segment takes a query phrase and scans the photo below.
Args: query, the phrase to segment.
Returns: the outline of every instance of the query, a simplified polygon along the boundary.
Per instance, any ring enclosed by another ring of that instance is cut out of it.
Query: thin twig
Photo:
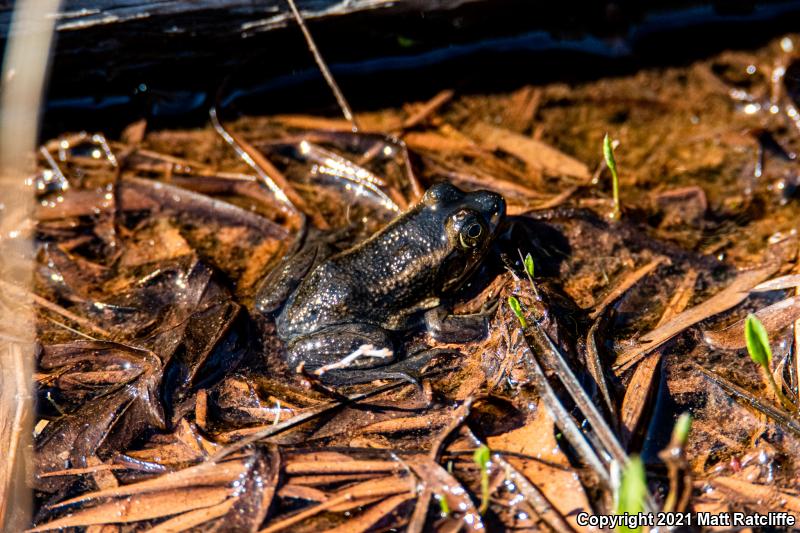
[[[439,92],[432,98],[423,104],[402,123],[402,129],[409,129],[416,126],[441,107],[452,99],[455,91],[447,89]],[[400,135],[401,131],[397,130],[394,135]]]
[[[268,160],[253,147],[243,139],[226,129],[219,118],[216,108],[212,107],[209,111],[210,120],[215,130],[234,150],[245,163],[253,169],[264,184],[280,202],[284,205],[294,214],[302,218],[304,213],[308,213],[309,209],[304,200],[299,195],[279,170]],[[319,216],[311,216],[315,223],[322,229],[328,229],[326,221]],[[301,225],[305,222],[301,220]]]
[[[388,137],[395,143],[399,143],[407,131],[418,125],[441,107],[452,99],[454,95],[453,90],[443,90],[438,93],[431,99],[421,105],[419,109],[407,118],[400,127],[389,132]],[[373,160],[386,146],[385,142],[381,143],[377,143],[371,148],[358,160],[358,164],[362,166]]]
[[[349,105],[327,66],[310,33],[301,14],[295,4],[294,0],[286,0],[289,5],[296,20],[306,40],[308,46],[324,78],[333,92],[339,106],[345,118],[351,122],[353,132],[357,132],[359,127],[355,117]]]
[[[352,501],[353,495],[347,492],[291,516],[285,519],[275,523],[259,531],[258,533],[270,533],[288,528],[308,518],[345,502]]]
[[[739,401],[745,403],[797,435],[800,435],[800,425],[791,414],[776,406],[766,404],[749,392],[712,371],[693,363],[692,365],[723,390]]]
[[[591,467],[603,484],[607,487],[611,488],[611,479],[603,461],[592,447],[578,425],[565,408],[549,383],[540,365],[527,342],[520,343],[523,353],[523,359],[528,370],[528,375],[536,391],[547,408],[550,415],[556,425],[586,464]]]
[[[589,315],[592,320],[597,318],[611,305],[622,296],[642,279],[664,263],[669,263],[669,258],[662,256],[658,257],[633,272],[629,273],[621,283],[613,288]]]
[[[97,341],[101,341],[104,339],[100,339],[93,337],[67,325],[54,319],[51,317],[46,317],[47,320],[53,324],[64,329],[89,340]]]
[[[598,438],[612,458],[622,466],[627,464],[628,457],[619,441],[581,385],[557,347],[538,323],[533,323],[526,332],[534,342],[534,347],[544,354],[548,354],[552,358],[550,366],[569,393],[576,405],[584,415],[591,425]]]
[[[586,355],[587,367],[596,383],[610,415],[616,420],[618,420],[618,415],[617,410],[611,396],[606,377],[602,364],[596,341],[596,333],[603,318],[599,315],[594,321],[588,332],[586,342]]]
[[[331,402],[317,406],[282,422],[270,426],[241,440],[231,444],[222,449],[208,460],[214,462],[219,461],[231,454],[251,444],[283,432],[332,410],[340,408],[348,404],[355,403],[401,386],[410,385],[404,380],[398,380],[368,391],[347,397],[342,401]],[[428,377],[438,372],[434,370],[421,377]]]

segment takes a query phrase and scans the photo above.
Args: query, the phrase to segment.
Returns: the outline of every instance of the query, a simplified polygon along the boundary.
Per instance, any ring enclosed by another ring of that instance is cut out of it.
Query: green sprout
[[[527,328],[527,322],[524,316],[519,300],[513,296],[508,296],[508,303],[510,307],[518,319],[522,328]]]
[[[450,509],[445,496],[440,494],[435,494],[435,497],[438,501],[442,517],[448,517],[450,514]]]
[[[768,334],[764,326],[757,316],[751,313],[746,318],[744,331],[747,350],[753,362],[761,367],[766,378],[782,406],[793,412],[793,407],[776,382],[771,371],[770,366],[772,355]]]
[[[523,267],[526,275],[530,283],[531,288],[533,293],[538,300],[539,298],[539,294],[536,286],[533,279],[535,271],[535,266],[533,258],[530,252],[523,257],[521,250],[517,249],[519,256],[522,261]]]
[[[489,498],[490,494],[489,487],[489,475],[488,468],[491,456],[491,452],[488,446],[484,444],[475,450],[473,457],[474,462],[479,466],[481,474],[481,504],[479,510],[481,515],[485,514],[489,506]]]
[[[772,359],[772,354],[767,331],[759,319],[753,314],[749,314],[746,319],[745,324],[745,339],[748,352],[752,360],[757,364],[769,371],[769,366]]]
[[[687,441],[692,422],[692,418],[690,413],[684,411],[678,418],[673,429],[671,439],[672,442],[679,446],[685,446]]]
[[[603,152],[606,164],[611,172],[612,176],[613,204],[613,210],[611,214],[612,220],[619,220],[621,217],[621,211],[619,195],[619,181],[616,163],[614,156],[614,149],[611,141],[607,133],[606,134],[603,141]]]
[[[529,252],[524,259],[524,265],[526,273],[530,279],[533,284],[532,278],[534,277],[534,262],[532,257]]]
[[[413,46],[416,44],[416,40],[413,39],[405,36],[399,35],[397,37],[397,42],[400,47],[404,48],[408,48]]]
[[[633,456],[623,471],[620,484],[616,509],[616,513],[621,515],[625,513],[634,514],[645,511],[645,504],[647,497],[647,488],[644,464],[639,456]],[[618,529],[625,531],[638,532],[642,531],[642,527],[630,528],[621,525]]]
[[[692,418],[690,413],[684,412],[678,418],[673,428],[669,445],[659,453],[659,457],[663,460],[667,468],[669,480],[669,490],[663,504],[662,512],[674,512],[679,498],[679,480],[680,472],[688,470],[688,466],[685,456],[685,448],[691,427]]]

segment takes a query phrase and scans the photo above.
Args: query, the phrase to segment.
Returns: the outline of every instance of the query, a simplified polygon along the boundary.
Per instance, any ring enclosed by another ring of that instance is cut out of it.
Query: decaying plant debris
[[[772,335],[776,375],[796,404],[800,379],[796,344],[798,264],[796,151],[800,145],[800,68],[790,36],[754,52],[730,52],[686,67],[660,69],[573,86],[554,84],[497,95],[459,95],[447,90],[428,101],[358,116],[359,134],[345,120],[295,115],[223,120],[228,142],[214,129],[146,132],[146,123],[132,124],[118,141],[95,134],[67,134],[42,146],[39,173],[30,179],[40,201],[36,221],[20,221],[19,235],[34,234],[37,244],[36,294],[1,285],[2,306],[36,308],[39,343],[35,378],[38,401],[34,479],[37,501],[34,531],[72,527],[95,531],[249,530],[253,531],[480,530],[579,530],[576,513],[612,510],[613,462],[624,465],[629,454],[641,454],[648,466],[651,509],[659,509],[671,486],[678,511],[785,510],[800,514],[797,479],[800,436],[797,414],[781,408],[743,349],[741,319],[756,311]],[[499,307],[486,340],[461,347],[462,355],[430,370],[420,387],[397,381],[331,390],[285,366],[271,323],[251,307],[256,285],[293,246],[301,232],[339,232],[348,243],[363,238],[416,200],[427,185],[443,178],[463,188],[489,188],[505,195],[514,222],[487,265],[485,283],[466,292],[462,311],[478,309],[491,298],[517,297],[530,320],[525,332],[505,304]],[[621,222],[610,222],[610,186],[600,150],[605,132],[617,139],[623,212]],[[676,416],[687,410],[695,417],[682,462],[661,463]],[[491,448],[488,512],[480,515],[481,474],[471,452],[484,443]],[[521,259],[530,252],[536,266],[533,286],[524,274]],[[1,343],[14,346],[13,324],[4,324]]]

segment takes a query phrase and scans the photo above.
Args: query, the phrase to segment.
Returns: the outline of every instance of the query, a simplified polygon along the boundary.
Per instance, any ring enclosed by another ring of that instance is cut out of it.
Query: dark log
[[[606,75],[655,63],[676,62],[729,47],[752,46],[800,24],[800,0],[662,0],[651,2],[624,0],[537,2],[529,0],[296,0],[340,84],[356,109],[429,97],[443,87],[467,90],[495,89],[557,78],[572,80]],[[217,98],[251,112],[335,109],[332,99],[283,0],[64,0],[57,22],[58,33],[50,84],[45,134],[64,129],[113,129],[144,116],[153,124],[172,120],[184,124],[188,116],[200,123]],[[8,33],[12,1],[0,0],[0,40]]]
[[[166,30],[165,22],[176,17],[189,21],[196,16],[202,18],[210,14],[219,14],[239,23],[225,28],[211,27],[212,33],[227,32],[240,33],[244,36],[261,31],[268,31],[285,26],[292,18],[284,0],[84,0],[67,0],[58,18],[57,30],[68,31],[128,22],[147,20]],[[307,20],[352,14],[359,12],[380,9],[395,13],[412,10],[431,12],[451,9],[477,0],[297,0],[298,6]]]

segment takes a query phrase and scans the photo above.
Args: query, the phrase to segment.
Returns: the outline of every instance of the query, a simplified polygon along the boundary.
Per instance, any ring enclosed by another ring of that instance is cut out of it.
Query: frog
[[[275,330],[278,338],[286,344],[286,361],[291,368],[317,373],[321,381],[337,384],[361,383],[381,379],[402,378],[414,383],[433,350],[424,350],[401,359],[401,336],[420,326],[436,340],[445,343],[465,343],[486,336],[491,305],[474,314],[458,315],[451,313],[452,297],[478,269],[487,254],[506,216],[506,202],[500,194],[485,190],[466,192],[445,181],[431,186],[414,205],[365,240],[326,257],[327,245],[316,246],[297,255],[304,259],[304,266],[294,267],[290,261],[277,269],[282,274],[298,270],[304,274],[293,289],[287,290],[283,282],[265,280],[256,297],[256,308],[263,314],[275,313]],[[279,284],[288,295],[281,307],[275,305],[274,288]]]

